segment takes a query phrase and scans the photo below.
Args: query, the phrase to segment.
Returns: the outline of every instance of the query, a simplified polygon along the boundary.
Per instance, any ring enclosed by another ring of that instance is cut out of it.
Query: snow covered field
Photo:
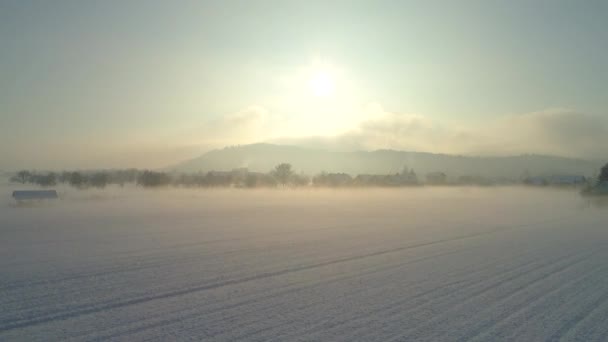
[[[97,192],[65,190],[61,202],[15,208],[7,197],[0,202],[0,341],[199,340],[222,341],[458,341],[470,340],[555,341],[608,341],[608,208],[584,202],[576,192],[515,188],[434,188],[385,190],[178,190],[152,191],[112,190]]]

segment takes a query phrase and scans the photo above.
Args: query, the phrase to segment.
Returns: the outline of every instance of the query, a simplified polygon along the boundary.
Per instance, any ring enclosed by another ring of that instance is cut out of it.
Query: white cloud
[[[268,110],[262,106],[252,105],[233,113],[211,120],[206,121],[200,126],[191,130],[179,139],[183,140],[188,140],[188,142],[214,148],[228,145],[246,143],[263,140],[268,138],[274,123]]]
[[[281,143],[342,151],[388,149],[471,155],[497,155],[544,154],[605,160],[608,156],[608,119],[565,109],[555,109],[489,119],[483,122],[459,122],[458,126],[439,120],[416,114],[407,114],[388,111],[378,104],[372,104],[350,116],[357,119],[346,120],[348,115],[343,116],[340,133],[332,135],[305,135],[306,130],[298,131],[302,126],[259,105],[251,105],[231,114],[205,122],[199,126],[177,135],[151,138],[144,140],[100,143],[95,141],[76,144],[67,142],[45,144],[45,154],[41,155],[34,145],[23,146],[16,150],[11,144],[0,146],[1,161],[0,168],[14,169],[20,167],[30,168],[117,167],[159,167],[197,156],[213,148],[220,148],[230,145],[266,142]],[[321,116],[318,123],[307,128],[312,132],[325,124]],[[296,137],[293,132],[302,133]]]
[[[560,109],[548,110],[516,115],[480,122],[460,123],[458,127],[448,123],[415,114],[402,114],[387,111],[375,103],[367,108],[367,118],[359,122],[356,127],[343,134],[333,136],[300,138],[294,139],[285,138],[272,140],[278,142],[343,150],[363,150],[390,149],[454,154],[477,155],[508,155],[529,153],[588,158],[606,158],[608,154],[608,122],[604,119],[570,110]]]
[[[500,120],[490,125],[490,130],[496,137],[493,141],[501,144],[506,153],[516,152],[521,153],[545,153],[549,154],[593,158],[600,158],[608,156],[608,123],[605,119],[569,110],[556,109],[511,116]]]

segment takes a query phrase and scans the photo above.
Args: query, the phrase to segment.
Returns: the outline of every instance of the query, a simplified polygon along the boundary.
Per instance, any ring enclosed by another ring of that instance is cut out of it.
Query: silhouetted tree
[[[137,169],[127,169],[125,170],[120,170],[112,171],[108,176],[108,183],[118,184],[118,185],[122,186],[126,183],[135,183],[138,173]]]
[[[608,164],[607,164],[601,169],[599,177],[599,182],[608,182]]]
[[[66,171],[62,171],[57,178],[58,178],[58,182],[63,183],[68,183],[70,179],[71,175],[71,172]]]
[[[426,176],[427,183],[432,184],[438,185],[439,184],[445,184],[447,181],[447,176],[445,173],[441,172],[431,172],[433,173],[428,173]]]
[[[289,183],[295,186],[306,186],[310,184],[310,179],[307,175],[303,174],[292,174],[292,176],[288,179]]]
[[[78,187],[83,187],[85,184],[85,179],[83,175],[78,172],[72,172],[69,177],[69,179],[68,181],[71,186]]]
[[[254,174],[249,173],[246,177],[245,179],[244,186],[247,187],[252,188],[257,186],[258,184],[258,177]]]
[[[51,172],[45,175],[38,175],[32,176],[33,180],[33,184],[34,183],[41,186],[51,186],[56,185],[56,177],[55,173]]]
[[[151,187],[164,186],[170,184],[170,178],[168,174],[160,172],[149,171],[145,170],[139,175],[137,179],[137,184],[146,187]]]
[[[278,183],[282,185],[286,185],[289,181],[290,179],[293,174],[293,172],[291,164],[286,163],[282,163],[278,165],[277,165],[273,171],[272,172],[273,177],[277,180]]]
[[[30,176],[31,178],[31,174],[29,171],[25,170],[22,170],[17,173],[17,180],[23,184],[29,181]]]
[[[103,172],[98,172],[90,176],[89,180],[89,184],[92,186],[99,188],[105,188],[108,182],[108,178],[109,178],[107,174]]]
[[[408,180],[409,180],[415,183],[418,183],[418,180],[417,175],[414,170],[415,169],[411,169],[408,175]]]
[[[204,179],[204,186],[222,186],[229,187],[232,183],[232,173],[228,172],[215,171],[211,171],[207,173]]]

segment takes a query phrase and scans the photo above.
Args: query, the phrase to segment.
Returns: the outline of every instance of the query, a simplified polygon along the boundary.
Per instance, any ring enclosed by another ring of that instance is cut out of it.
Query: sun
[[[335,90],[335,84],[334,79],[330,73],[324,70],[318,70],[313,73],[310,77],[309,82],[309,87],[311,91],[315,96],[320,97],[328,97],[332,95]]]

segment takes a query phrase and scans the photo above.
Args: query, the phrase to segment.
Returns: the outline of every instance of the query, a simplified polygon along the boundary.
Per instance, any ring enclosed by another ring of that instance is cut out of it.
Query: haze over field
[[[495,1],[407,0],[103,0],[0,0],[0,341],[583,341],[608,341],[608,77],[608,1],[526,0]]]
[[[467,340],[560,341],[605,341],[608,335],[608,264],[607,211],[567,191],[534,190],[519,188],[419,188],[406,190],[219,190],[143,191],[119,190],[67,192],[60,203],[16,208],[0,205],[0,340],[201,340],[224,341],[314,340],[327,341],[457,341]]]

